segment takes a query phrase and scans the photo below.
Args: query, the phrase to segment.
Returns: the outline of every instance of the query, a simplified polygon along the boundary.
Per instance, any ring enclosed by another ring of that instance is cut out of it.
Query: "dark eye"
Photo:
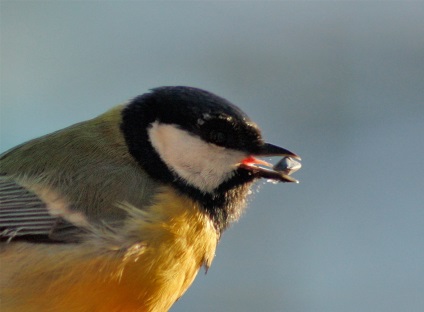
[[[220,131],[212,130],[209,135],[209,140],[213,143],[219,145],[223,145],[226,141],[227,136],[226,135],[225,133]]]

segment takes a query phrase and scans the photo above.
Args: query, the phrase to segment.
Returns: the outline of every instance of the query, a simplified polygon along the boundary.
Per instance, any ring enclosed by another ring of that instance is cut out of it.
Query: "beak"
[[[278,146],[269,143],[265,143],[260,148],[258,152],[245,158],[238,166],[249,171],[258,178],[263,178],[273,180],[279,182],[293,182],[298,183],[298,181],[290,176],[290,174],[300,169],[302,165],[297,160],[302,160],[299,156],[288,150]],[[256,158],[255,156],[263,157],[280,156],[284,156],[275,166],[265,161]]]
[[[255,156],[282,156],[294,158],[300,160],[302,159],[299,156],[292,152],[288,150],[278,146],[269,143],[265,143],[260,149],[258,154]]]

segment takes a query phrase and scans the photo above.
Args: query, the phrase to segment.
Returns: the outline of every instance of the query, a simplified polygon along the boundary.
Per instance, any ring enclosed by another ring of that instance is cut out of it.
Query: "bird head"
[[[157,88],[130,101],[123,111],[123,120],[121,125],[130,153],[147,173],[155,180],[172,186],[180,192],[201,203],[224,228],[228,222],[239,217],[239,203],[243,201],[252,182],[257,179],[264,178],[284,182],[298,182],[282,170],[278,170],[269,163],[258,157],[279,156],[300,159],[297,155],[284,148],[264,142],[259,127],[239,108],[221,97],[200,89],[188,87],[163,87]]]

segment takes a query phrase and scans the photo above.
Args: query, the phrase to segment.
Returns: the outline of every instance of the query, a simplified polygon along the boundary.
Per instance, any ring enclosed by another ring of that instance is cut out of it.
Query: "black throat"
[[[194,122],[195,116],[184,116],[180,113],[181,109],[177,103],[165,103],[149,92],[136,98],[122,110],[122,117],[121,130],[123,134],[130,153],[139,164],[152,178],[165,184],[170,185],[182,194],[189,197],[199,203],[212,219],[217,230],[221,232],[227,228],[230,223],[238,219],[245,204],[245,200],[248,194],[250,188],[255,178],[250,172],[244,169],[238,169],[232,177],[223,183],[212,193],[206,193],[188,184],[169,169],[155,150],[149,140],[148,131],[148,127],[157,120],[163,122],[167,122],[167,118],[171,118],[180,124],[186,122]]]

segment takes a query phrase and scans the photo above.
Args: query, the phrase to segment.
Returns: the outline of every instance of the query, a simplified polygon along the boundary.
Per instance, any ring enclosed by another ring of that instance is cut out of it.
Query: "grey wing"
[[[34,193],[19,184],[14,180],[4,176],[0,176],[0,240],[4,240],[8,241],[15,240],[25,240],[33,242],[78,242],[80,235],[85,231],[78,227],[58,216],[54,216],[50,214],[46,204]]]

